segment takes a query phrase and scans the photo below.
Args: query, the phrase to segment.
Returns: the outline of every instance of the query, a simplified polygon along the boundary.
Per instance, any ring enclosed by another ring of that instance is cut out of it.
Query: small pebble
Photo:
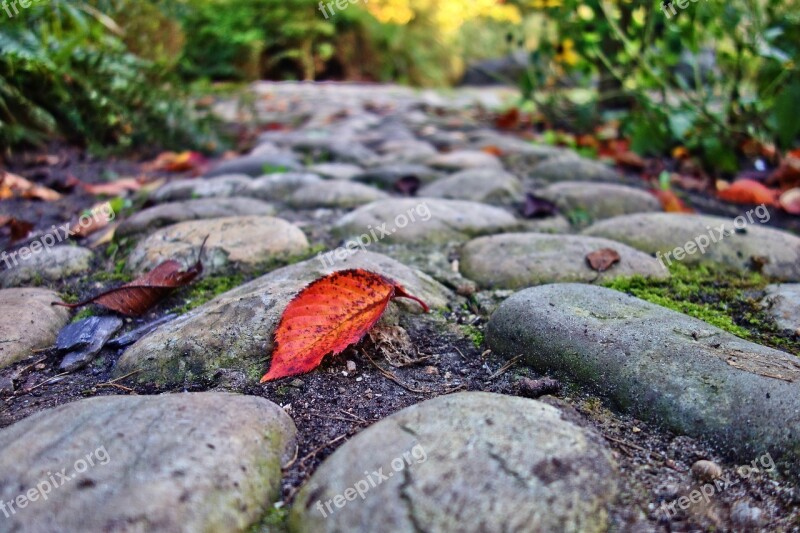
[[[694,476],[701,481],[711,481],[722,476],[722,468],[713,462],[706,460],[699,460],[692,465],[691,470]]]
[[[288,384],[292,387],[299,388],[303,386],[304,384],[304,382],[300,379],[294,379]]]
[[[357,367],[356,366],[355,362],[351,360],[347,360],[346,363],[346,367],[348,372],[355,372]]]
[[[424,367],[423,372],[428,375],[439,375],[439,369],[433,366],[428,366]]]
[[[737,529],[751,529],[761,527],[763,512],[759,507],[750,506],[745,500],[739,500],[732,505],[731,510],[731,521]]]

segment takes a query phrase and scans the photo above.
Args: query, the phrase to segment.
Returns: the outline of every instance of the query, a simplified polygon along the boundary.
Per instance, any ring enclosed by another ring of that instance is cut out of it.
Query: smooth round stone
[[[243,174],[253,177],[262,175],[272,170],[280,169],[284,172],[290,170],[299,170],[303,168],[296,155],[290,152],[282,152],[274,153],[263,153],[245,156],[223,161],[205,175],[206,178],[234,174]]]
[[[307,173],[295,172],[291,173],[272,174],[260,177],[251,181],[248,185],[245,192],[247,196],[270,201],[285,201],[286,197],[298,189],[314,184],[319,183],[323,181],[321,177],[315,174]]]
[[[312,173],[317,174],[325,178],[337,180],[350,180],[364,172],[363,168],[357,165],[345,163],[322,163],[310,166],[307,170]]]
[[[745,463],[767,452],[793,472],[800,472],[800,362],[795,356],[744,340],[697,319],[610,289],[584,284],[551,284],[527,289],[515,294],[502,303],[492,316],[487,327],[487,343],[494,353],[508,359],[522,354],[526,363],[539,372],[564,376],[609,398],[612,405],[642,420],[654,423],[676,433],[704,439]]]
[[[288,204],[293,207],[303,209],[327,207],[328,208],[352,208],[375,201],[389,198],[388,194],[373,187],[360,183],[344,181],[325,181],[301,188],[294,192],[288,199]]]
[[[480,168],[461,171],[436,181],[422,188],[419,192],[420,196],[472,201],[490,203],[510,203],[521,199],[523,187],[521,181],[513,175],[501,170]]]
[[[521,230],[530,232],[539,233],[566,234],[572,232],[572,227],[569,221],[564,217],[560,215],[550,216],[550,217],[526,219],[521,221]]]
[[[427,164],[431,167],[454,171],[462,170],[472,168],[488,168],[503,169],[502,165],[498,158],[488,153],[477,151],[469,151],[465,150],[436,155],[427,160]]]
[[[424,531],[447,533],[499,531],[607,531],[608,509],[617,494],[615,464],[604,440],[594,432],[571,423],[557,408],[538,401],[482,392],[466,392],[443,396],[414,405],[379,421],[350,439],[322,464],[298,494],[289,516],[290,532],[370,532],[375,530],[413,533]]]
[[[433,145],[427,142],[414,139],[404,139],[402,140],[390,140],[383,143],[379,149],[382,161],[387,162],[411,164],[422,164],[437,155],[437,150]]]
[[[592,220],[599,220],[627,214],[646,212],[659,212],[663,210],[658,199],[648,192],[622,185],[601,183],[571,182],[561,182],[536,191],[536,196],[549,200],[555,204],[563,214],[578,211],[584,212]]]
[[[239,174],[237,175],[225,175],[209,178],[184,179],[171,181],[158,189],[151,194],[151,199],[157,202],[179,201],[184,200],[206,198],[218,198],[242,196],[253,180],[247,175]]]
[[[451,292],[427,275],[380,254],[341,249],[342,253],[321,254],[309,260],[278,269],[224,294],[165,325],[135,343],[121,357],[114,370],[115,375],[121,376],[134,371],[140,371],[133,378],[145,383],[179,384],[199,378],[212,378],[218,369],[231,369],[245,372],[251,382],[256,383],[269,368],[269,356],[273,348],[273,334],[283,310],[302,288],[312,281],[335,271],[356,268],[378,273],[396,281],[405,287],[408,292],[422,299],[433,309],[444,308],[452,297]],[[419,304],[398,299],[389,304],[414,312],[420,312]]]
[[[512,136],[502,135],[496,133],[492,134],[487,133],[474,141],[474,147],[479,150],[490,149],[499,149],[502,154],[501,159],[512,164],[521,163],[527,165],[535,165],[549,158],[570,155],[577,157],[574,153],[564,148],[547,145],[535,144],[530,143]]]
[[[129,270],[138,274],[148,271],[167,260],[177,260],[186,268],[196,263],[203,240],[208,236],[202,259],[205,274],[219,272],[229,268],[243,269],[276,259],[283,259],[306,252],[310,247],[303,231],[283,219],[267,216],[248,216],[186,221],[158,230],[139,242],[130,255],[127,264]]]
[[[619,182],[622,177],[619,173],[605,164],[568,154],[547,159],[536,165],[530,170],[529,179],[535,182],[541,182],[548,183],[570,181],[586,181]]]
[[[460,268],[462,275],[477,282],[483,289],[516,289],[553,282],[602,282],[617,278],[637,275],[657,279],[669,278],[669,271],[651,256],[620,243],[606,239],[592,238],[576,235],[557,235],[530,233],[516,233],[488,236],[475,239],[467,243],[462,250]],[[614,249],[621,257],[620,261],[602,273],[592,269],[586,259],[588,254],[606,248]]]
[[[441,173],[423,165],[407,164],[389,164],[365,170],[362,174],[354,178],[355,181],[376,185],[384,189],[392,189],[397,182],[404,178],[416,178],[422,183],[429,183],[438,179],[441,177]]]
[[[19,255],[0,255],[6,270],[0,270],[0,287],[6,288],[22,286],[37,281],[59,281],[70,276],[89,271],[93,254],[91,250],[76,246],[62,245],[49,248],[44,247],[37,253],[26,254],[25,260]]]
[[[777,285],[769,285],[766,289],[766,293],[762,302],[768,313],[773,317],[780,328],[794,332],[800,332],[800,284],[779,284]]]
[[[136,213],[121,223],[115,233],[120,236],[126,236],[156,229],[188,220],[195,220],[217,218],[233,216],[242,216],[275,215],[275,209],[272,205],[259,200],[248,198],[233,197],[229,198],[203,199],[167,203],[154,206]]]
[[[259,397],[214,393],[181,393],[156,396],[107,396],[76,401],[38,413],[0,431],[0,470],[3,482],[0,486],[0,501],[18,504],[1,523],[4,531],[38,532],[43,531],[159,531],[182,532],[209,531],[243,531],[259,520],[281,493],[281,467],[289,462],[295,450],[295,425],[279,406]],[[20,494],[29,499],[21,509],[18,503]]]
[[[706,216],[669,213],[651,213],[620,216],[596,223],[585,230],[583,234],[616,240],[648,253],[657,255],[666,266],[678,261],[688,265],[703,264],[714,264],[742,271],[760,270],[765,275],[788,281],[800,281],[800,237],[787,232],[760,225],[758,216],[753,216],[754,224],[748,224],[742,229],[736,229],[734,219]]]
[[[380,241],[386,243],[443,243],[451,241],[463,241],[475,236],[513,230],[517,228],[519,223],[514,216],[502,209],[475,202],[426,198],[404,198],[375,201],[343,216],[333,227],[334,234],[345,238],[363,236],[372,237],[371,242]]]
[[[59,331],[69,322],[70,312],[65,307],[51,306],[52,302],[62,300],[56,292],[38,288],[13,288],[0,290],[0,362],[0,370],[31,355],[33,350],[51,346],[55,341]]]

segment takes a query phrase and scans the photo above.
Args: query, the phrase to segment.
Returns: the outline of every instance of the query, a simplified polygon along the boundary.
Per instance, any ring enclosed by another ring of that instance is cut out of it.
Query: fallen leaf
[[[513,107],[505,112],[497,116],[495,120],[495,126],[499,129],[514,129],[519,126],[521,117],[519,109],[517,107]]]
[[[481,148],[482,152],[499,157],[503,156],[503,150],[498,147],[494,145],[488,145]]]
[[[6,227],[9,229],[10,237],[10,243],[13,244],[26,238],[34,228],[34,224],[26,221],[7,216],[0,216],[0,228]]]
[[[783,190],[787,190],[796,187],[800,187],[800,149],[789,152],[784,159],[782,159],[778,168],[771,175],[767,182],[770,185],[778,185]]]
[[[730,202],[742,204],[763,204],[777,206],[778,202],[777,197],[778,191],[773,190],[756,181],[752,180],[744,179],[735,182],[728,187],[721,190],[717,194],[719,198]]]
[[[380,318],[392,298],[403,297],[417,301],[427,313],[429,307],[419,299],[409,294],[397,283],[378,274],[360,269],[353,269],[336,272],[316,280],[304,288],[289,304],[284,311],[274,335],[274,347],[269,372],[260,380],[263,382],[310,372],[320,364],[325,355],[340,353],[363,338]]]
[[[795,215],[800,215],[800,188],[794,188],[783,193],[780,197],[779,201],[782,208],[788,213]]]
[[[117,196],[129,191],[138,191],[142,186],[140,182],[134,178],[125,178],[111,182],[98,184],[89,184],[82,182],[78,183],[79,187],[88,193],[94,195]]]
[[[51,304],[74,309],[91,303],[95,303],[116,312],[129,316],[140,316],[177,288],[187,285],[203,272],[201,257],[208,236],[201,246],[196,264],[184,271],[181,270],[181,265],[178,261],[172,260],[165,261],[143,276],[129,283],[102,293],[82,302],[74,304],[69,304],[61,302],[55,302]]]
[[[616,250],[609,248],[603,248],[590,253],[585,257],[590,267],[594,270],[601,273],[606,271],[622,259]]]
[[[520,214],[524,217],[528,219],[549,217],[558,214],[558,208],[554,203],[544,198],[538,197],[531,193],[527,193],[525,200],[520,209]]]
[[[412,175],[408,175],[400,178],[395,182],[393,188],[398,192],[406,196],[415,196],[421,185],[420,179],[416,176]]]
[[[106,227],[116,216],[113,210],[108,202],[103,202],[94,206],[90,209],[84,212],[76,221],[71,224],[72,230],[71,235],[75,236],[79,238],[84,238]]]
[[[61,194],[49,188],[43,186],[37,185],[22,177],[5,171],[0,171],[0,199],[22,198],[27,199],[36,199],[46,201],[56,201],[61,198]]]
[[[180,153],[170,152],[163,152],[153,161],[143,166],[144,169],[148,171],[163,170],[171,172],[183,172],[191,170],[195,170],[206,164],[206,160],[200,153],[191,151],[185,151]]]
[[[682,213],[694,213],[693,209],[685,204],[672,190],[653,190],[652,192],[660,201],[665,212]]]

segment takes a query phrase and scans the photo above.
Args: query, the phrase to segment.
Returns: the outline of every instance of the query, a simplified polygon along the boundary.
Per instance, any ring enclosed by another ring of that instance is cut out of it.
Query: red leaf
[[[416,300],[427,313],[430,309],[424,302],[406,292],[402,286],[380,275],[360,269],[337,271],[307,285],[289,304],[284,311],[274,336],[274,348],[269,372],[261,378],[263,382],[310,372],[320,364],[325,355],[330,353],[337,354],[359,341],[378,321],[392,298],[403,297]]]
[[[13,198],[36,199],[46,201],[56,201],[61,198],[61,194],[49,188],[38,185],[18,175],[3,171],[0,171],[0,200]]]
[[[129,283],[102,293],[82,302],[74,304],[68,304],[61,302],[53,302],[52,305],[75,308],[94,303],[128,316],[140,316],[173,291],[188,284],[203,272],[203,267],[200,259],[207,237],[200,249],[197,262],[190,268],[185,271],[180,270],[181,266],[179,262],[172,260],[165,261],[143,276]]]
[[[4,216],[0,216],[0,229],[6,226],[9,228],[11,244],[26,238],[34,228],[34,224],[26,221],[17,219],[13,217]]]
[[[621,257],[616,250],[609,248],[603,248],[590,253],[585,257],[590,267],[594,270],[601,273],[607,270],[620,261]]]
[[[730,202],[744,204],[764,204],[774,206],[778,206],[777,195],[777,191],[768,188],[755,180],[744,179],[735,182],[728,187],[718,192],[719,198]]]

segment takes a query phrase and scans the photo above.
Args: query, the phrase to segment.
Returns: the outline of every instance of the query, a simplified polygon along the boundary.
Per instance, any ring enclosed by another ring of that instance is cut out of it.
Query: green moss
[[[257,523],[252,525],[249,530],[249,533],[283,533],[287,531],[287,523],[289,511],[285,506],[279,507],[270,506],[269,508]]]
[[[213,275],[203,278],[189,286],[188,291],[185,295],[185,304],[172,310],[172,312],[183,314],[211,300],[220,294],[231,290],[239,286],[243,283],[243,276],[239,274],[225,276],[215,276]]]
[[[484,339],[484,333],[478,328],[472,325],[460,325],[461,329],[465,336],[471,340],[475,347],[479,349],[483,345]]]
[[[603,284],[608,287],[697,318],[742,338],[788,351],[800,355],[800,342],[782,334],[772,319],[761,308],[758,303],[761,292],[770,281],[758,273],[742,273],[716,269],[710,266],[688,266],[677,263],[670,267],[671,279],[656,281],[637,276],[617,279]]]
[[[71,322],[77,322],[84,319],[96,315],[93,309],[87,307],[87,308],[82,309],[73,317]]]

